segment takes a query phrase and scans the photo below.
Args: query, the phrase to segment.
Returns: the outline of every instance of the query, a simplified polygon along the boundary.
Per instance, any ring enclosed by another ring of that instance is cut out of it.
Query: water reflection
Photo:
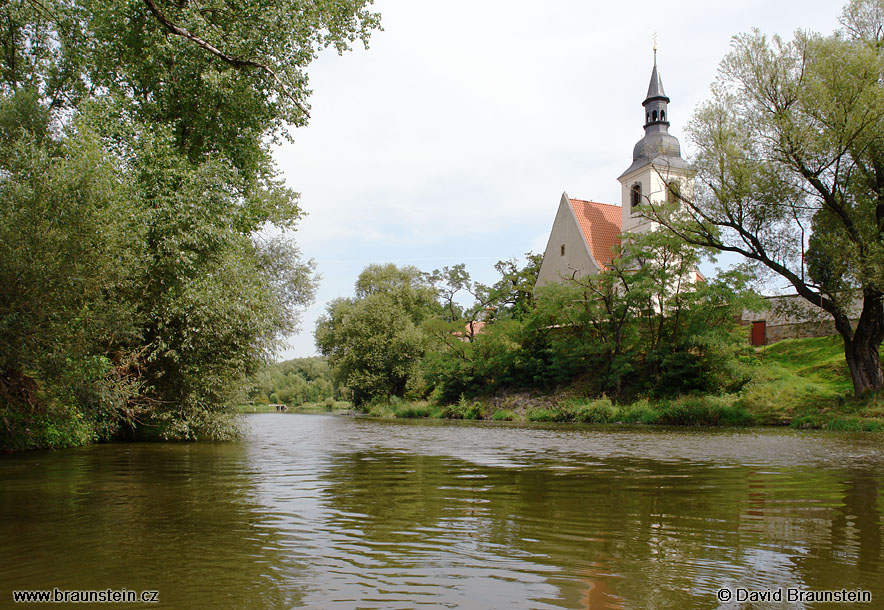
[[[881,539],[878,484],[880,475],[865,471],[864,478],[842,481],[837,472],[785,469],[763,472],[745,468],[612,457],[601,465],[562,468],[561,460],[540,461],[521,469],[483,467],[451,458],[375,451],[334,456],[329,472],[328,502],[334,513],[333,522],[343,530],[363,532],[361,554],[385,556],[384,566],[399,569],[400,579],[386,582],[402,598],[408,595],[407,583],[414,577],[401,566],[421,556],[426,583],[454,582],[474,566],[483,566],[474,585],[493,592],[501,607],[530,595],[531,607],[690,607],[703,597],[714,603],[714,592],[724,585],[764,589],[790,583],[812,589],[878,587],[881,566]],[[551,589],[536,582],[526,589],[524,581],[541,574]],[[853,514],[850,529],[839,526],[846,513]]]
[[[0,459],[0,590],[5,608],[14,589],[101,590],[105,589],[158,590],[162,608],[256,608],[252,600],[261,599],[260,608],[289,608],[298,606],[299,589],[290,582],[281,587],[273,572],[288,559],[274,549],[277,532],[261,526],[265,515],[252,500],[249,483],[240,470],[245,449],[239,444],[165,445],[101,445],[63,452],[31,454]]]
[[[719,604],[714,594],[721,587],[760,589],[793,586],[811,590],[864,589],[884,601],[881,504],[884,457],[880,437],[770,431],[665,431],[385,422],[316,416],[270,415],[251,417],[252,435],[243,443],[216,445],[121,445],[0,459],[0,600],[13,588],[38,587],[160,589],[164,608],[410,608],[419,607],[502,608],[754,608],[803,606]]]

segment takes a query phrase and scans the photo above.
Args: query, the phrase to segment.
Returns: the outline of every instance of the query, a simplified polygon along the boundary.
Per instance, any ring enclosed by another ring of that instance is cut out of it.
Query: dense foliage
[[[254,385],[249,394],[249,401],[255,405],[282,404],[289,406],[298,406],[308,403],[332,402],[349,398],[349,390],[335,383],[326,359],[317,357],[295,359],[269,365],[262,369],[255,377]]]
[[[356,283],[356,297],[332,301],[327,307],[327,312],[317,323],[316,342],[322,354],[328,356],[339,381],[351,389],[354,404],[361,405],[373,399],[392,396],[419,395],[423,390],[422,370],[420,365],[424,350],[424,338],[420,325],[439,309],[435,292],[420,271],[413,267],[398,268],[393,264],[368,266],[360,275]]]
[[[718,392],[736,389],[748,379],[735,353],[746,341],[738,322],[743,309],[755,302],[742,271],[730,271],[708,280],[697,278],[698,251],[662,232],[633,236],[607,271],[534,291],[541,257],[529,254],[523,267],[510,260],[495,265],[502,278],[490,287],[473,281],[462,264],[425,274],[411,268],[369,266],[363,276],[376,276],[380,268],[400,279],[368,292],[357,283],[357,297],[335,301],[316,328],[317,343],[342,382],[353,388],[356,405],[397,397],[416,398],[428,395],[444,405],[501,391],[544,390],[576,385],[584,395],[629,399],[639,396],[672,396],[697,392]]]
[[[243,398],[250,377],[273,351],[276,338],[295,329],[298,309],[313,297],[312,264],[303,262],[289,235],[301,215],[296,196],[277,177],[269,146],[285,136],[287,127],[307,122],[305,69],[319,49],[330,46],[342,51],[377,27],[377,16],[364,9],[369,0],[322,0],[307,5],[289,0],[176,2],[162,0],[13,0],[0,6],[0,190],[0,403],[1,445],[16,448],[63,445],[138,433],[171,438],[226,437],[233,433],[232,407]]]
[[[526,313],[500,315],[475,336],[461,336],[442,324],[431,326],[434,347],[428,354],[426,370],[437,398],[447,402],[500,389],[551,389],[576,382],[587,395],[605,394],[617,398],[631,398],[640,395],[664,396],[693,392],[719,392],[746,381],[737,364],[736,349],[746,341],[737,324],[743,307],[752,306],[753,297],[745,288],[745,276],[736,270],[706,281],[696,281],[697,251],[661,232],[632,237],[609,267],[601,273],[538,289],[533,309]]]

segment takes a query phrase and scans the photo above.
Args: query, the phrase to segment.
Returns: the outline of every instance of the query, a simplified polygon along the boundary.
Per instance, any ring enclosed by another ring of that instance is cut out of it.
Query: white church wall
[[[621,177],[621,204],[623,208],[623,216],[622,221],[623,233],[640,233],[655,230],[659,227],[658,223],[649,220],[641,215],[639,210],[634,209],[631,204],[632,188],[634,184],[640,184],[642,189],[642,202],[645,206],[649,202],[660,205],[666,201],[668,194],[668,183],[677,180],[683,196],[689,199],[693,194],[693,171],[687,170],[661,167],[656,164],[649,164]]]
[[[572,278],[598,273],[599,267],[588,251],[586,244],[581,233],[567,194],[563,194],[553,225],[535,286],[539,288],[548,284],[561,283]]]

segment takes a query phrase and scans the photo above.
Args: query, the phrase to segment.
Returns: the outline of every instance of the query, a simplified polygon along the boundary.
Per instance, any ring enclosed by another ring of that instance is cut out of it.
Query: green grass
[[[403,418],[427,418],[433,416],[433,408],[428,404],[406,404],[404,405],[396,405],[393,410],[396,417]]]
[[[827,393],[844,393],[852,390],[852,383],[844,355],[844,346],[840,337],[821,337],[821,338],[785,340],[766,347],[758,354],[761,362],[778,366],[782,370],[818,386],[820,391]]]
[[[398,399],[394,399],[389,402],[380,402],[371,404],[365,412],[369,417],[414,419],[415,418],[428,418],[439,419],[443,418],[443,407],[424,401],[417,401],[411,402]]]
[[[880,430],[884,419],[884,403],[879,396],[868,396],[861,399],[853,399],[853,387],[844,355],[843,342],[839,336],[786,340],[763,348],[758,353],[754,380],[743,389],[738,403],[761,424],[787,424],[792,426],[846,430]]]
[[[554,408],[531,408],[526,411],[526,420],[531,421],[591,423],[611,423],[621,421],[621,408],[614,405],[609,398],[604,396],[594,399],[569,399],[561,402]]]

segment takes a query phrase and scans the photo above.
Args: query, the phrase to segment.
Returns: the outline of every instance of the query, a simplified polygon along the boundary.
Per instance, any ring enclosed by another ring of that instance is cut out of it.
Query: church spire
[[[657,49],[655,37],[654,50],[654,63],[646,98],[642,105],[645,109],[646,118],[646,122],[644,126],[645,131],[648,132],[650,127],[655,127],[651,131],[667,133],[669,124],[667,119],[669,98],[666,96],[659,73],[656,59]]]
[[[654,63],[648,88],[646,98],[642,104],[645,112],[644,137],[637,142],[633,150],[633,162],[627,170],[621,177],[649,164],[658,159],[664,159],[667,166],[677,168],[688,168],[686,162],[681,158],[680,145],[677,139],[669,133],[668,129],[670,125],[668,106],[670,99],[665,92],[656,59],[656,43],[654,51]]]
[[[668,103],[669,99],[664,92],[662,81],[659,75],[656,63],[655,61],[646,98],[644,104],[647,104],[655,98],[664,98]]]

